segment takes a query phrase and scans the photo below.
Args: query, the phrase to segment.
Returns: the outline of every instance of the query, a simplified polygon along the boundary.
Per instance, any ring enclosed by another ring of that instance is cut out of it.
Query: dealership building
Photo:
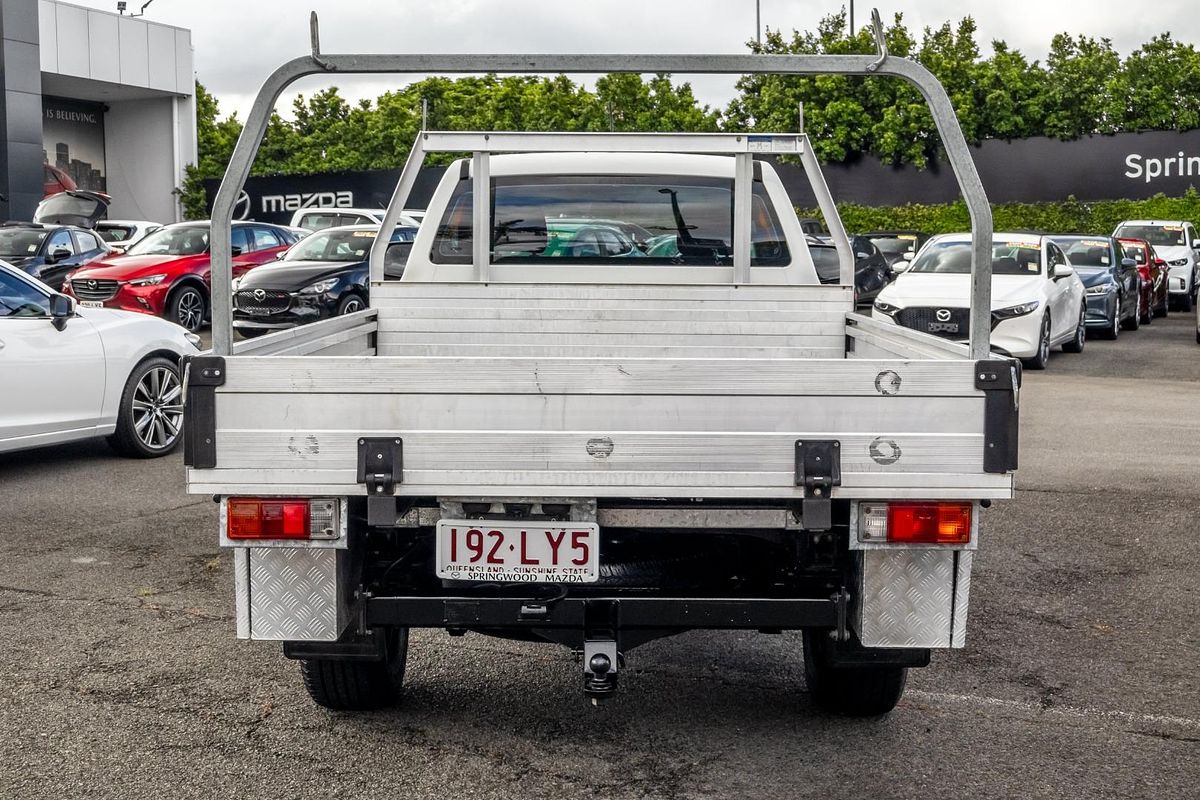
[[[196,161],[193,52],[190,31],[146,20],[49,0],[1,0],[0,7],[0,191],[0,219],[29,220],[43,195],[66,188],[95,189],[112,195],[109,218],[173,222],[181,218],[176,188],[182,184],[185,165]]]

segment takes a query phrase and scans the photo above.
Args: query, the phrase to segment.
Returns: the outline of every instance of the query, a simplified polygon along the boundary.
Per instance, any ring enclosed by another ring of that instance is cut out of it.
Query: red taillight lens
[[[230,498],[227,507],[227,535],[230,540],[263,539],[306,539],[310,537],[309,511],[309,500],[282,500],[247,498]]]
[[[888,507],[887,541],[892,543],[911,544],[965,544],[970,541],[972,514],[972,503],[891,503]]]

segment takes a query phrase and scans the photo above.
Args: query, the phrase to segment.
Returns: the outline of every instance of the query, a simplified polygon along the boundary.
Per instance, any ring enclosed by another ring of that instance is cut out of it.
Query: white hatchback
[[[183,411],[179,358],[197,353],[200,339],[179,326],[151,315],[101,308],[77,308],[73,300],[7,264],[0,261],[0,371],[5,389],[0,394],[0,453],[106,435],[111,446],[121,454],[145,459],[171,453],[181,440]]]
[[[1085,340],[1086,299],[1084,287],[1060,247],[1043,235],[996,233],[993,240],[991,349],[1024,360],[1029,369],[1045,369],[1051,348],[1062,345],[1067,352],[1082,352]],[[896,281],[883,289],[874,303],[874,318],[952,340],[966,341],[969,331],[971,240],[969,234],[948,234],[930,240]]]

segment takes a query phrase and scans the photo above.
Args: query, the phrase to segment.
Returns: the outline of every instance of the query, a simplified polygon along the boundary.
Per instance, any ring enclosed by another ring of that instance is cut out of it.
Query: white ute
[[[300,661],[306,689],[316,703],[335,709],[376,708],[399,700],[411,627],[555,643],[578,653],[584,693],[596,702],[613,694],[634,647],[693,628],[803,633],[791,643],[816,703],[851,716],[886,714],[902,696],[907,668],[927,665],[932,649],[964,647],[972,560],[984,507],[1013,495],[1020,362],[993,355],[988,345],[991,236],[990,210],[945,91],[919,64],[880,56],[756,57],[330,55],[313,53],[279,68],[255,102],[215,203],[213,221],[214,352],[190,359],[185,440],[188,490],[220,499],[220,543],[233,551],[237,636],[282,643],[284,654]],[[901,76],[922,87],[974,218],[972,297],[976,311],[968,343],[952,342],[857,315],[853,302],[853,253],[806,136],[794,134],[419,133],[382,225],[395,226],[427,153],[468,153],[444,172],[401,280],[384,280],[385,237],[373,241],[370,309],[233,345],[230,334],[228,225],[277,95],[298,77],[321,72],[602,72],[613,71],[840,73]],[[840,284],[819,285],[799,222],[780,181],[761,153],[785,153],[801,159],[840,255]]]

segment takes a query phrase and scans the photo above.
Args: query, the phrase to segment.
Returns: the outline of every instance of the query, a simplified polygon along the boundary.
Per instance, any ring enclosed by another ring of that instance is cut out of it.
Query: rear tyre
[[[238,328],[237,331],[242,337],[247,339],[254,338],[264,335],[271,331],[264,329]]]
[[[353,711],[374,710],[389,707],[398,703],[402,690],[408,646],[408,628],[389,630],[386,640],[386,659],[379,661],[348,661],[325,659],[301,660],[300,667],[305,688],[312,700],[322,707],[339,711]]]
[[[191,285],[185,285],[174,290],[168,298],[165,315],[168,320],[180,325],[190,332],[197,332],[203,325],[207,311],[207,300],[204,294],[198,287]]]
[[[1077,354],[1082,353],[1085,347],[1086,339],[1086,305],[1081,308],[1080,315],[1075,333],[1073,339],[1063,345],[1064,352]]]
[[[1024,365],[1030,370],[1042,370],[1046,369],[1050,355],[1051,318],[1048,312],[1043,318],[1039,336],[1038,347],[1034,356],[1023,361]]]
[[[119,454],[134,458],[154,458],[169,454],[178,446],[181,436],[183,413],[182,388],[177,364],[163,357],[152,357],[138,364],[127,379],[120,401],[116,430],[106,441]]]
[[[893,710],[903,695],[908,668],[895,666],[867,666],[839,667],[831,664],[832,644],[827,630],[806,631],[803,635],[806,683],[814,704],[825,711],[846,716],[860,717],[881,716]]]

